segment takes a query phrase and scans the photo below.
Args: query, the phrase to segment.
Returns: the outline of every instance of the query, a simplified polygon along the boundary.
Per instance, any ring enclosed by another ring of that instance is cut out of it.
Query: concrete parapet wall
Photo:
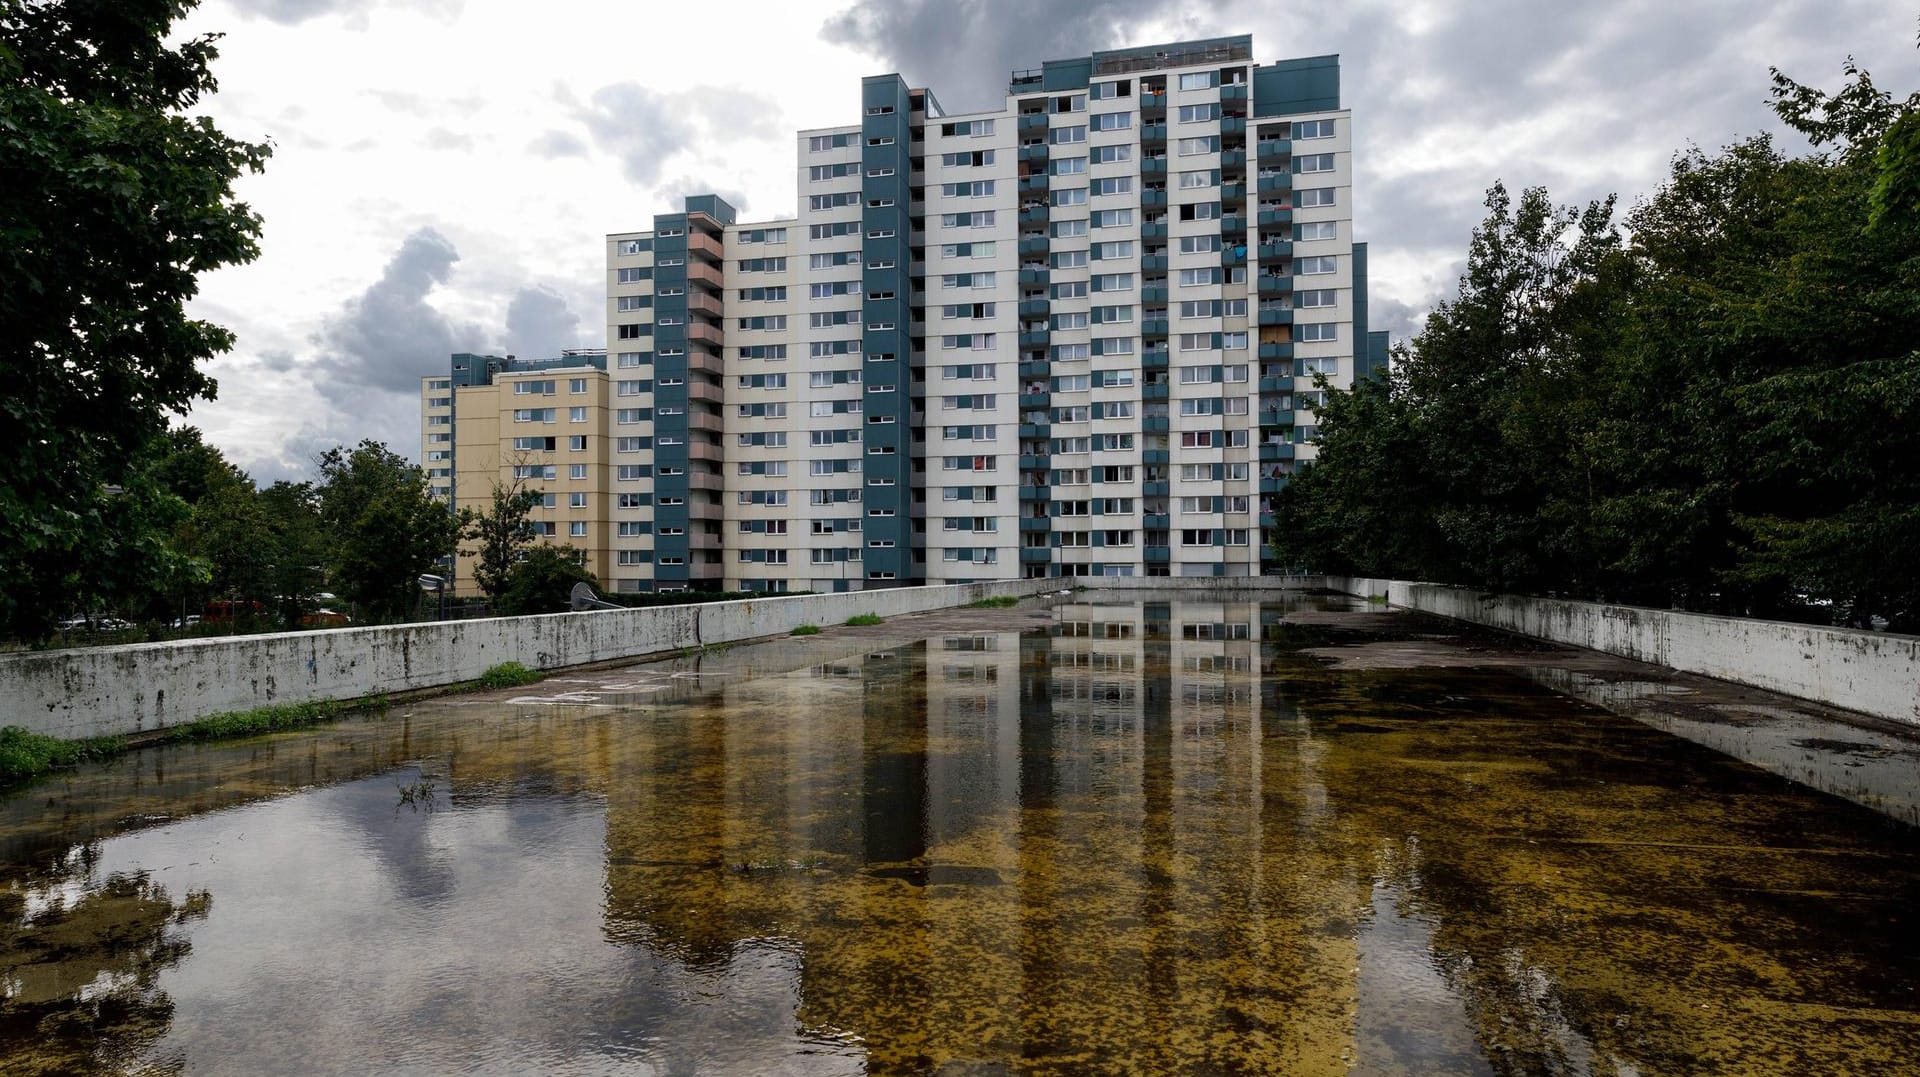
[[[0,724],[65,738],[139,734],[215,714],[276,704],[349,699],[449,685],[475,679],[491,666],[509,661],[544,670],[656,655],[688,648],[783,634],[802,624],[832,625],[865,612],[887,617],[959,606],[987,597],[1030,595],[1061,588],[1059,580],[1022,580],[781,597],[688,605],[254,635],[0,655]]]
[[[1485,593],[1463,588],[1395,580],[1326,577],[1327,588],[1387,601],[1392,605],[1769,690],[1914,725],[1920,725],[1920,637],[1625,606]]]

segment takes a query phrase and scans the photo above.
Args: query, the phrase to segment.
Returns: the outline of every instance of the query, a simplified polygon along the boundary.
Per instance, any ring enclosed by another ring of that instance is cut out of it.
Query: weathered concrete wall
[[[345,699],[440,686],[474,679],[492,665],[512,661],[545,671],[786,633],[801,624],[831,625],[866,612],[886,617],[951,607],[996,595],[1024,596],[1060,588],[1059,581],[1033,580],[782,597],[693,605],[272,634],[0,655],[0,724],[66,738],[143,733],[213,714],[274,704]]]
[[[1791,695],[1920,726],[1920,637],[1623,606],[1483,593],[1462,588],[1394,580],[1327,577],[1328,588],[1386,600],[1393,605]]]

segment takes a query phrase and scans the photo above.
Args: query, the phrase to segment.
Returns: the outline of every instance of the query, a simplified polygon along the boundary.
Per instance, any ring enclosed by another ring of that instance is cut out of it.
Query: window
[[[514,422],[555,422],[556,409],[547,408],[545,409],[518,409],[514,411]]]
[[[1083,157],[1066,157],[1053,159],[1050,163],[1049,168],[1050,174],[1057,176],[1062,175],[1074,175],[1086,173],[1088,160]]]
[[[1294,160],[1294,173],[1308,173],[1331,172],[1335,167],[1335,155],[1331,153],[1296,156]]]
[[[1051,316],[1051,328],[1056,331],[1063,330],[1082,330],[1087,328],[1089,323],[1089,316],[1087,313],[1059,313]]]
[[[1088,283],[1084,281],[1054,283],[1050,287],[1051,297],[1056,300],[1061,299],[1082,298],[1088,295]]]
[[[1195,72],[1184,73],[1179,76],[1177,85],[1180,90],[1197,90],[1213,88],[1217,85],[1217,72]]]
[[[941,218],[942,228],[989,228],[995,225],[995,211],[988,210],[968,213],[943,214]],[[983,255],[978,249],[984,244],[973,244],[974,250],[970,256],[975,257],[990,256],[991,249]],[[989,249],[992,244],[985,244]]]
[[[572,509],[583,509],[587,507],[587,501],[588,495],[584,492],[575,492],[569,494],[569,507]]]
[[[941,158],[942,165],[948,167],[980,167],[992,165],[995,161],[995,150],[990,149],[979,151],[967,151],[943,154]]]
[[[1088,192],[1086,187],[1058,189],[1051,192],[1051,203],[1056,207],[1086,205]]]
[[[989,197],[995,193],[995,180],[980,180],[974,181],[942,184],[941,194],[946,197]]]
[[[1117,241],[1095,244],[1093,248],[1093,257],[1103,260],[1127,259],[1133,257],[1133,241]]]
[[[1092,130],[1101,131],[1122,130],[1131,127],[1131,114],[1127,112],[1110,112],[1090,115],[1090,126]]]
[[[1096,179],[1090,183],[1091,193],[1096,196],[1105,196],[1127,194],[1131,193],[1133,189],[1133,178],[1124,176]]]
[[[1066,251],[1054,253],[1051,257],[1051,266],[1056,269],[1085,268],[1088,264],[1088,251]]]
[[[1218,185],[1218,170],[1195,170],[1178,173],[1178,189],[1192,189],[1212,187]]]
[[[651,241],[632,239],[616,241],[615,246],[615,252],[617,256],[632,256],[651,251]]]
[[[1336,204],[1335,189],[1331,188],[1321,188],[1319,189],[1305,189],[1296,191],[1296,208],[1328,207]]]
[[[1295,239],[1299,241],[1334,240],[1338,238],[1338,222],[1315,222],[1295,224]]]
[[[1335,133],[1335,121],[1330,119],[1300,121],[1293,123],[1291,137],[1295,140],[1301,140],[1333,137]]]
[[[580,435],[568,437],[569,446],[568,444],[569,451],[585,451],[587,439],[586,436]]]
[[[616,327],[616,337],[621,340],[638,339],[645,335],[645,326],[638,324],[621,324]]]
[[[1089,88],[1089,98],[1093,100],[1107,100],[1117,98],[1127,97],[1131,95],[1131,80],[1119,80],[1114,82],[1094,83]]]
[[[569,407],[569,422],[574,423],[582,423],[588,421],[587,407]]]
[[[585,480],[587,477],[587,464],[573,464],[569,466],[569,480]]]
[[[1220,107],[1218,103],[1206,103],[1204,104],[1184,105],[1177,108],[1177,123],[1205,122],[1217,121],[1220,116]]]
[[[587,533],[587,523],[584,521],[573,521],[569,523],[569,533],[570,537],[586,537]]]
[[[1308,275],[1329,274],[1337,272],[1337,258],[1333,256],[1309,256],[1296,259],[1294,264],[1296,275]]]
[[[1114,209],[1096,210],[1091,213],[1091,223],[1093,228],[1125,227],[1133,225],[1134,219],[1134,211],[1130,208],[1124,209]]]
[[[994,120],[989,118],[977,120],[946,123],[941,125],[941,134],[945,136],[960,136],[985,137],[994,133]]]
[[[787,233],[785,228],[747,229],[737,233],[737,240],[742,243],[760,243],[781,244],[785,243]]]
[[[1054,128],[1049,133],[1049,142],[1056,145],[1063,144],[1082,143],[1086,141],[1087,127],[1083,125],[1075,126]]]
[[[623,284],[639,283],[650,279],[652,271],[647,268],[621,268],[616,271],[616,283]]]
[[[1328,342],[1337,340],[1337,331],[1338,323],[1330,322],[1322,323],[1304,323],[1296,326],[1299,342]]]
[[[1220,136],[1202,136],[1178,139],[1176,145],[1178,155],[1184,156],[1210,154],[1219,152]]]
[[[1183,269],[1178,271],[1178,284],[1182,287],[1219,285],[1222,281],[1222,269],[1217,267],[1196,269]]]
[[[1093,147],[1090,151],[1091,162],[1098,164],[1126,162],[1133,159],[1133,146],[1125,144]]]
[[[1215,235],[1184,236],[1179,239],[1179,251],[1184,254],[1212,252],[1218,252],[1221,248],[1221,236]]]
[[[1336,305],[1338,293],[1336,289],[1297,290],[1294,299],[1294,303],[1297,308],[1331,307]]]
[[[1102,292],[1125,291],[1131,290],[1133,286],[1133,275],[1129,273],[1095,275],[1092,281],[1092,287],[1094,291]]]
[[[1054,221],[1051,226],[1052,237],[1056,239],[1082,237],[1087,235],[1089,226],[1086,220]]]

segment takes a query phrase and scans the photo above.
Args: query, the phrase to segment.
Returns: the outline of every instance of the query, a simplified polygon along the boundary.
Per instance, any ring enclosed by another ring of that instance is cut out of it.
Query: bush
[[[884,620],[876,614],[866,613],[851,617],[844,623],[848,626],[869,626],[881,624]]]
[[[517,662],[506,662],[492,666],[482,673],[479,681],[482,686],[488,688],[504,688],[522,686],[537,683],[544,675]]]
[[[105,737],[82,740],[67,740],[31,732],[19,726],[0,727],[0,784],[11,784],[60,768],[68,767],[92,760],[108,758],[125,750],[125,742],[119,737]]]
[[[801,624],[792,629],[790,635],[797,636],[805,636],[818,634],[822,631],[819,626],[811,624]]]

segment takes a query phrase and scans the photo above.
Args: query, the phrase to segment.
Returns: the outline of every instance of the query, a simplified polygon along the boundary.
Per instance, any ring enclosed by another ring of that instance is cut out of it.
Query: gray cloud
[[[1131,36],[1131,25],[1160,16],[1167,6],[1150,0],[1086,0],[1071,4],[1034,3],[1029,0],[859,0],[852,7],[830,18],[821,29],[823,39],[872,55],[901,74],[914,86],[931,88],[947,112],[957,113],[997,107],[1005,98],[1007,76],[1013,69],[1038,68],[1044,60],[1074,57],[1125,44],[1148,44]],[[1201,5],[1201,12],[1220,5]]]
[[[431,291],[447,282],[460,255],[450,241],[433,229],[425,226],[408,235],[384,269],[380,279],[327,320],[313,339],[326,374],[319,383],[343,403],[358,405],[367,389],[418,396],[419,377],[444,369],[452,351],[484,350],[493,335],[478,325],[455,323],[426,302]]]
[[[455,132],[442,127],[436,127],[429,130],[424,137],[423,142],[429,149],[440,150],[464,151],[473,149],[474,141],[471,136]]]
[[[520,289],[514,296],[507,309],[507,352],[524,358],[555,356],[562,350],[579,346],[579,317],[571,308],[563,295],[549,287],[535,286]]]
[[[744,91],[718,87],[696,87],[666,94],[629,81],[602,86],[577,113],[599,148],[619,158],[626,178],[642,186],[653,186],[669,159],[696,148],[695,142],[704,134],[736,145],[743,140],[782,138],[784,118],[777,103],[768,98]]]
[[[588,153],[588,146],[577,135],[559,130],[548,130],[532,140],[527,147],[527,152],[550,159],[556,159],[564,157],[585,157]]]

